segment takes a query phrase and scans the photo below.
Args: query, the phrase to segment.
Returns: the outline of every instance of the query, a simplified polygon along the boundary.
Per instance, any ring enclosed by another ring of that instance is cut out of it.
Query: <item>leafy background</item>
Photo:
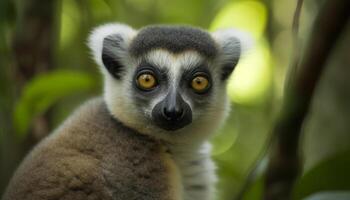
[[[16,54],[15,41],[20,41],[31,33],[31,27],[36,25],[24,22],[31,17],[30,13],[22,13],[23,8],[30,6],[36,0],[0,0],[0,165],[0,195],[4,189],[9,179],[21,160],[36,143],[57,126],[79,105],[90,97],[101,94],[101,76],[96,65],[92,60],[86,45],[86,39],[92,28],[98,25],[115,21],[125,23],[137,28],[150,24],[188,24],[214,31],[221,28],[233,27],[250,33],[255,43],[254,48],[243,57],[229,81],[228,92],[232,102],[232,110],[227,123],[212,140],[214,145],[213,156],[218,166],[219,181],[217,199],[224,200],[232,199],[245,187],[244,199],[260,199],[264,180],[263,173],[267,161],[264,157],[260,163],[255,177],[251,179],[252,185],[246,185],[247,176],[255,163],[261,156],[270,138],[270,131],[275,120],[283,92],[283,84],[291,56],[291,24],[296,1],[282,0],[95,0],[69,0],[53,1],[51,9],[54,13],[49,25],[52,28],[48,50],[52,53],[52,62],[44,69],[40,66],[32,66],[37,69],[28,77],[18,69],[18,60],[30,63],[30,59],[20,57]],[[318,86],[307,121],[304,126],[301,152],[304,159],[304,170],[295,187],[294,199],[322,199],[349,199],[350,181],[350,59],[348,55],[350,39],[350,28],[347,29],[339,41]],[[305,41],[309,36],[310,27],[323,1],[314,0],[305,2],[301,18],[300,41]],[[38,8],[34,12],[47,12],[43,6]]]

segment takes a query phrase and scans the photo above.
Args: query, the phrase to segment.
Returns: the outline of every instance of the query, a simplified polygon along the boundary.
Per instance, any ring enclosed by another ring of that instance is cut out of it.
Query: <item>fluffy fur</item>
[[[153,49],[161,48],[166,49],[171,52],[176,53],[182,52],[186,50],[194,50],[202,54],[207,57],[214,57],[217,53],[217,48],[215,43],[208,33],[200,29],[192,27],[186,26],[149,26],[140,30],[135,38],[130,45],[130,53],[136,56],[139,56]]]
[[[139,32],[125,25],[119,24],[106,24],[95,29],[89,39],[89,47],[104,76],[104,98],[91,101],[78,110],[59,128],[34,149],[18,169],[7,190],[3,200],[50,199],[69,199],[73,200],[88,199],[112,199],[116,200],[129,199],[186,200],[213,200],[216,178],[214,165],[210,158],[210,144],[206,141],[224,123],[229,111],[229,102],[226,93],[226,80],[233,70],[244,48],[244,44],[235,30],[223,30],[210,34],[200,29],[185,27],[157,26],[143,29]],[[191,107],[193,120],[191,124],[174,131],[167,131],[157,126],[152,119],[152,109],[170,91],[178,90],[186,103]],[[133,83],[135,71],[146,62],[162,71],[167,78],[167,83],[164,92],[142,97],[136,90]],[[203,68],[211,74],[212,84],[210,93],[199,97],[188,91],[188,84],[184,83],[182,77],[199,68]]]
[[[152,200],[156,199],[175,200],[175,195],[170,174],[174,172],[166,161],[168,154],[165,148],[157,141],[144,136],[124,126],[119,122],[112,118],[102,99],[96,99],[87,103],[79,109],[51,135],[43,141],[29,154],[15,174],[8,188],[3,200],[47,200],[51,199],[70,200],[97,199],[112,200],[137,199]]]

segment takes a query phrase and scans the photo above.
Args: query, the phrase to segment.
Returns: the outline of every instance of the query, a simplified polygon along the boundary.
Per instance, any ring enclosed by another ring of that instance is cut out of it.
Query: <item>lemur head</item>
[[[110,24],[98,27],[92,33],[89,39],[89,45],[96,61],[100,66],[105,78],[104,93],[104,98],[108,108],[112,115],[127,126],[145,134],[168,141],[189,142],[195,140],[199,141],[207,138],[225,119],[229,110],[229,104],[226,92],[227,79],[234,69],[240,57],[242,50],[241,36],[237,31],[229,30],[218,31],[211,34],[200,29],[186,26],[149,26],[137,31],[128,26],[120,24]]]

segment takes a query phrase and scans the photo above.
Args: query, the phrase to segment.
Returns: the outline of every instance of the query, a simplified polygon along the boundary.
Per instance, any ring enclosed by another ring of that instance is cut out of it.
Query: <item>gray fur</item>
[[[200,29],[186,26],[165,26],[155,25],[146,27],[140,30],[136,36],[132,41],[130,47],[130,51],[132,55],[139,56],[153,49],[157,48],[161,48],[166,49],[174,53],[178,53],[187,50],[193,50],[197,51],[203,55],[207,57],[212,58],[217,54],[217,48],[215,43],[211,36],[206,32]]]
[[[165,153],[159,143],[124,126],[111,117],[102,99],[95,99],[85,104],[54,133],[39,144],[24,161],[9,184],[3,200],[47,200],[51,199],[68,200],[92,200],[96,199],[113,200],[137,199],[150,200],[169,200],[173,199],[170,186],[166,184],[169,177],[167,177],[168,171],[160,156]]]

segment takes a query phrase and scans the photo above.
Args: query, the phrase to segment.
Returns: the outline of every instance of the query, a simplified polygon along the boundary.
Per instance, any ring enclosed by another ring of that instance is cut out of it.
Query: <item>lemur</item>
[[[227,80],[234,69],[245,47],[245,35],[231,29],[221,30],[211,33],[195,27],[175,25],[153,25],[137,30],[122,24],[106,24],[93,30],[88,41],[94,59],[99,66],[104,77],[104,96],[89,101],[76,110],[65,122],[36,146],[24,160],[13,176],[4,195],[3,200],[132,200],[214,200],[216,178],[214,165],[210,157],[210,146],[208,139],[223,123],[229,112],[229,102],[226,92]]]

